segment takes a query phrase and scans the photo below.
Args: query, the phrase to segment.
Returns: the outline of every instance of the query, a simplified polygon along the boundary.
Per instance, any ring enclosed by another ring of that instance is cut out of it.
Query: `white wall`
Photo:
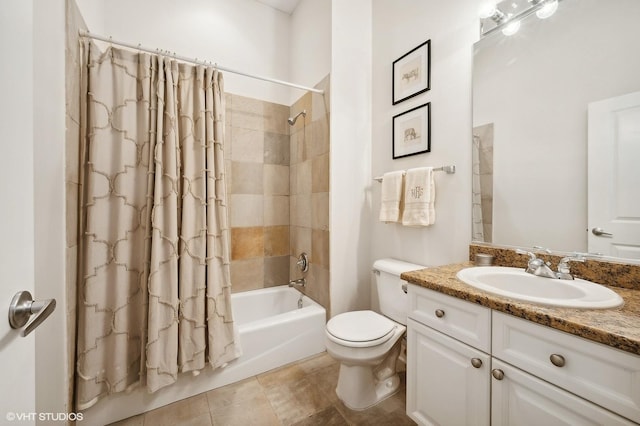
[[[372,187],[372,259],[392,257],[424,265],[438,265],[467,260],[471,232],[471,95],[472,45],[478,38],[477,0],[463,0],[452,2],[433,0],[373,0],[373,118],[372,177],[388,171],[423,166],[455,165],[458,171],[453,175],[442,173],[436,174],[436,223],[428,228],[407,228],[397,224],[383,224],[377,220],[380,204],[380,184],[375,181]],[[431,39],[431,90],[416,97],[392,106],[391,73],[393,61],[428,39]],[[394,160],[391,153],[392,134],[392,117],[426,102],[431,102],[431,152]]]
[[[226,67],[282,80],[290,80],[289,48],[290,38],[290,16],[253,0],[191,0],[187,2],[179,2],[172,0],[111,0],[107,1],[87,0],[76,0],[90,31],[131,43],[167,50],[183,56],[216,62]],[[287,105],[291,99],[291,88],[232,74],[227,72],[225,76],[225,91],[232,93]]]
[[[371,185],[371,105],[372,9],[371,0],[332,0],[331,112],[330,195],[330,236],[331,312],[335,315],[345,311],[368,308],[371,270],[371,203],[369,189]]]
[[[331,0],[301,0],[291,16],[290,29],[290,80],[295,83],[312,87],[314,86],[331,71]],[[304,92],[297,90],[293,90],[289,105],[293,104]]]

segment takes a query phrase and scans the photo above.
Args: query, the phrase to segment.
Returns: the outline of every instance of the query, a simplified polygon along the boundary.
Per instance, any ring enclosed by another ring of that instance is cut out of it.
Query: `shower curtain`
[[[144,384],[150,393],[175,382],[180,372],[198,372],[208,364],[217,369],[240,355],[231,312],[229,268],[230,243],[225,189],[223,147],[225,124],[225,112],[222,75],[216,69],[179,63],[166,57],[128,51],[111,47],[103,53],[92,43],[86,43],[83,50],[81,134],[81,195],[78,297],[78,324],[76,378],[76,402],[78,410],[87,409],[103,396]]]

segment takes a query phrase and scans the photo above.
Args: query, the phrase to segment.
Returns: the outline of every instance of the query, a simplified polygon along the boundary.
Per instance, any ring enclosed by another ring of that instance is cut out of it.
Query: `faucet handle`
[[[521,249],[517,249],[515,250],[517,254],[526,255],[528,255],[530,259],[530,261],[534,260],[537,258],[535,254],[531,252],[524,250]]]
[[[559,261],[557,269],[558,270],[557,275],[559,279],[567,279],[571,280],[575,278],[573,276],[570,272],[569,262],[580,262],[584,263],[586,259],[581,253],[574,253],[574,255],[564,257]]]
[[[553,252],[549,249],[541,246],[533,246],[534,249],[538,250],[543,251],[548,254],[550,254]]]

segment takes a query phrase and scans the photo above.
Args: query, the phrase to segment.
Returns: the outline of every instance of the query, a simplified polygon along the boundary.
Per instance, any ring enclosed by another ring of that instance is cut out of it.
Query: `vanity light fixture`
[[[536,6],[543,3],[540,7],[536,12],[536,16],[540,19],[546,19],[553,15],[556,11],[558,7],[558,0],[530,0],[533,6]]]
[[[559,0],[532,0],[516,1],[508,0],[512,2],[505,1],[498,6],[494,1],[489,1],[484,3],[479,10],[479,14],[481,25],[481,36],[483,37],[491,33],[500,29],[504,35],[510,36],[516,33],[519,29],[521,24],[521,20],[534,13],[540,19],[546,19],[553,15],[557,10]],[[508,9],[514,9],[512,13],[503,11],[505,7]],[[518,11],[519,7],[523,10]]]
[[[515,20],[513,21],[509,21],[506,25],[502,30],[502,33],[506,36],[510,36],[515,34],[520,28],[521,23],[520,20]]]
[[[497,5],[493,2],[485,2],[481,7],[479,11],[479,17],[482,19],[490,19],[494,21],[498,25],[504,22],[507,17],[505,13],[497,7]]]

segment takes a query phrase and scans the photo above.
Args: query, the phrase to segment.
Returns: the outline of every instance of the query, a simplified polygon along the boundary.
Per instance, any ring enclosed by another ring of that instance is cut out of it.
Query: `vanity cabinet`
[[[494,377],[491,387],[491,424],[495,426],[534,425],[543,425],[547,426],[560,425],[570,426],[575,425],[587,426],[605,425],[610,426],[635,424],[600,407],[520,370],[493,357],[492,362],[492,370],[501,373],[499,380]]]
[[[523,424],[568,425],[579,424],[628,425],[640,423],[640,356],[625,352],[497,311],[411,284],[408,291],[409,299],[407,362],[407,414],[420,425],[476,424],[508,425]]]
[[[493,316],[492,345],[492,356],[497,358],[583,398],[630,419],[640,424],[640,356],[597,343],[506,314],[494,311]]]
[[[416,286],[409,286],[409,313],[407,337],[407,414],[420,425],[490,425],[490,355],[486,354],[490,350],[491,310]]]

